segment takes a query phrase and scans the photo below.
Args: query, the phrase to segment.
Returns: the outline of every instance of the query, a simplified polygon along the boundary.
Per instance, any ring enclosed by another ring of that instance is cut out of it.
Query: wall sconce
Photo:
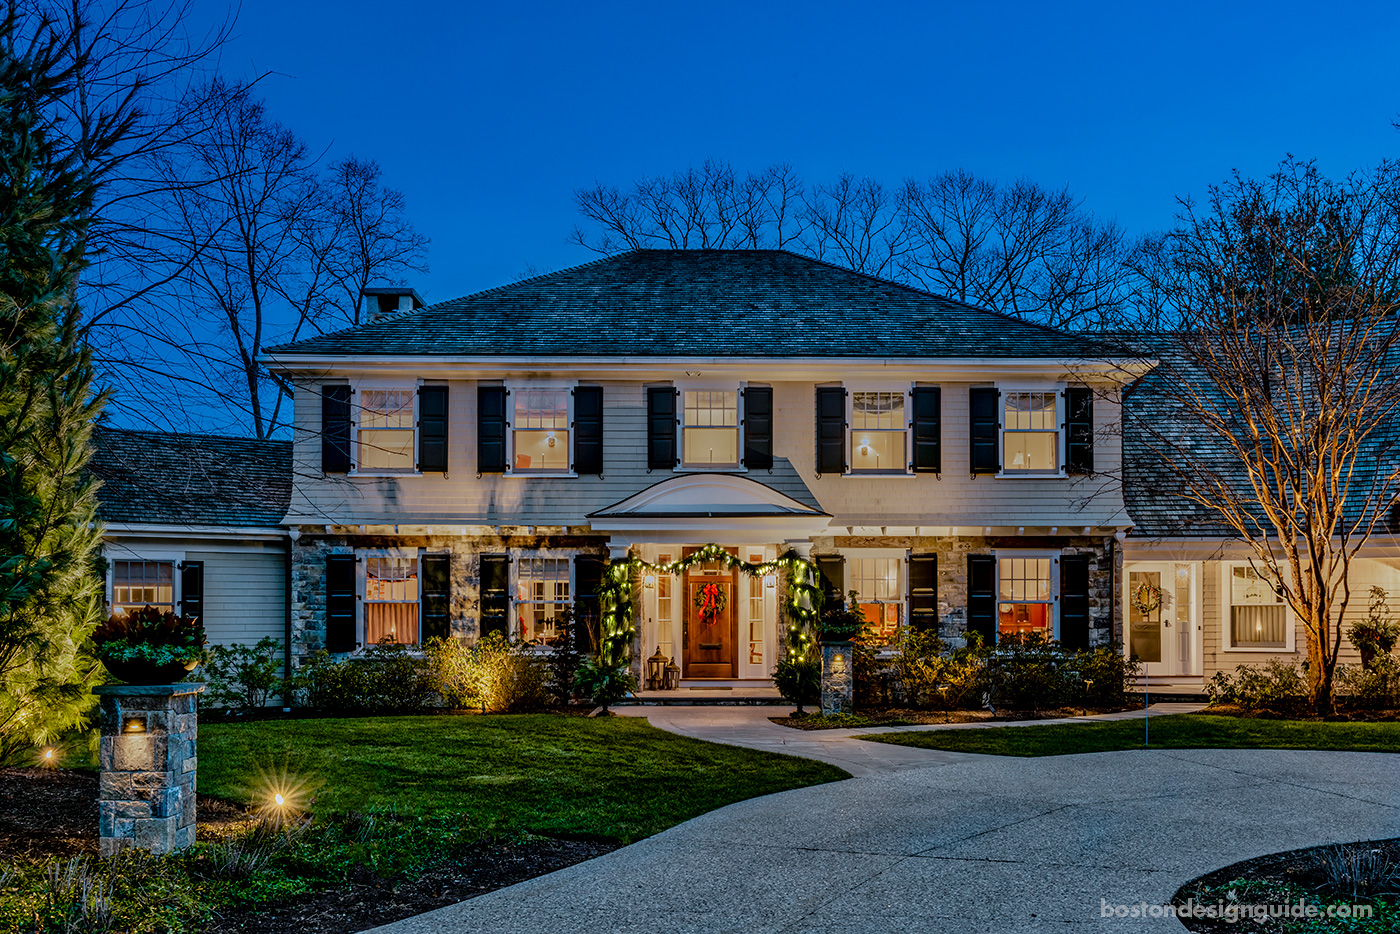
[[[869,456],[870,450],[868,441],[862,441],[859,448],[859,452],[861,456]]]
[[[556,446],[556,437],[553,431],[552,431],[547,434],[547,440],[548,446],[552,448]]]
[[[146,722],[144,716],[130,716],[123,718],[122,733],[127,734],[142,734],[146,733]]]
[[[649,589],[654,588],[656,581],[655,575],[649,574],[644,577],[644,586]]]
[[[767,589],[775,589],[777,582],[777,576],[771,573],[764,576],[764,584]]]

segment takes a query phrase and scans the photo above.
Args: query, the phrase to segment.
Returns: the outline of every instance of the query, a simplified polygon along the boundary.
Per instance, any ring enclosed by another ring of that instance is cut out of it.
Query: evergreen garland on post
[[[90,689],[104,674],[88,652],[87,638],[102,615],[103,589],[94,565],[102,533],[96,522],[95,484],[86,475],[93,423],[103,399],[93,392],[90,354],[82,341],[72,290],[82,261],[87,220],[93,201],[93,183],[46,134],[43,108],[62,92],[69,75],[59,64],[63,45],[56,37],[16,50],[14,12],[0,26],[0,763],[79,725],[91,706]]]

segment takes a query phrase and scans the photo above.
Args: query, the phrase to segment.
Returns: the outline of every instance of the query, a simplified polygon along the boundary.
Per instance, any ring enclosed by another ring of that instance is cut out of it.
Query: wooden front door
[[[687,573],[685,584],[683,676],[689,678],[736,678],[738,673],[737,632],[732,572],[695,571]],[[705,590],[708,586],[716,589],[710,595],[722,594],[717,611],[704,613],[701,606],[706,602]]]

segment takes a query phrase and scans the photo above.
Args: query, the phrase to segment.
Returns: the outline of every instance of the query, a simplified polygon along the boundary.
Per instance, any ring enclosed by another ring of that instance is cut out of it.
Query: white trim
[[[1129,630],[1131,591],[1130,582],[1132,573],[1157,571],[1165,577],[1175,573],[1176,567],[1184,565],[1190,567],[1191,581],[1190,643],[1185,671],[1149,670],[1146,666],[1155,665],[1164,670],[1168,662],[1143,662],[1145,673],[1152,678],[1181,679],[1202,677],[1204,652],[1204,623],[1205,615],[1203,578],[1205,573],[1205,564],[1198,560],[1181,560],[1169,558],[1131,559],[1123,562],[1118,598],[1124,623],[1124,636],[1121,647],[1125,657],[1129,657],[1133,649]],[[1163,634],[1163,648],[1165,653],[1167,637]],[[1164,592],[1168,589],[1163,583]]]
[[[419,435],[419,395],[417,390],[425,381],[421,376],[416,378],[406,377],[397,381],[387,377],[373,378],[350,378],[351,391],[350,408],[351,423],[350,454],[351,466],[346,477],[380,478],[414,476],[423,476],[418,469],[417,459]],[[412,395],[411,424],[409,431],[412,436],[409,453],[410,467],[405,470],[392,470],[380,468],[369,470],[360,470],[360,417],[363,410],[360,400],[361,390],[381,391],[408,390]]]
[[[1061,550],[1002,548],[994,548],[991,552],[995,560],[994,594],[996,607],[994,620],[998,637],[1000,636],[1000,604],[1007,602],[1016,602],[1040,604],[1048,603],[1051,617],[1050,638],[1058,640],[1060,636],[1061,559],[1065,553]],[[1048,601],[1036,600],[1010,601],[1001,598],[1001,562],[1003,558],[1012,559],[1051,559],[1050,592]]]
[[[355,591],[356,599],[355,628],[357,648],[352,651],[359,652],[371,646],[367,639],[366,599],[369,557],[389,557],[412,558],[416,560],[417,589],[418,599],[417,640],[413,643],[399,643],[412,650],[421,649],[423,641],[422,635],[423,615],[422,603],[423,595],[422,557],[425,549],[421,547],[356,547],[353,551],[356,561],[356,578]],[[386,601],[374,601],[378,604]],[[399,601],[388,601],[395,604]]]
[[[994,476],[1000,479],[1050,479],[1067,477],[1066,461],[1067,449],[1067,401],[1064,390],[1069,386],[1065,380],[1053,383],[996,383],[995,387],[998,391],[998,458],[1000,469]],[[1005,447],[1005,421],[1006,405],[1005,396],[1009,393],[1052,393],[1055,398],[1057,426],[1057,469],[1050,471],[1008,470],[1006,466]]]
[[[879,478],[913,477],[914,473],[912,469],[912,399],[911,386],[907,383],[896,383],[863,382],[841,386],[845,392],[845,457],[847,469],[842,473],[842,477]],[[903,394],[904,436],[904,466],[898,470],[879,471],[855,469],[854,412],[854,394],[859,393],[899,393]]]
[[[119,555],[108,555],[108,543],[103,542],[101,557],[106,561],[104,599],[106,613],[111,614],[114,606],[114,566],[117,561],[135,561],[172,563],[172,611],[179,615],[182,610],[182,581],[181,566],[186,560],[186,551],[160,550],[132,550]]]
[[[553,478],[576,478],[575,465],[575,400],[573,391],[580,383],[576,380],[517,380],[503,381],[507,393],[506,414],[506,467],[502,477],[523,479],[536,477]],[[568,466],[565,470],[530,470],[518,472],[514,469],[515,455],[515,416],[516,408],[515,393],[531,390],[567,392],[566,415],[568,446],[566,458]]]
[[[725,381],[684,379],[673,381],[672,385],[676,393],[676,441],[674,473],[747,473],[747,468],[744,463],[746,402],[744,391],[748,385],[746,381],[729,382]],[[687,464],[684,457],[685,441],[685,431],[687,427],[701,428],[715,426],[687,426],[685,419],[685,393],[689,391],[734,392],[736,403],[735,415],[736,459],[732,464],[703,465],[699,464]]]
[[[280,540],[289,536],[286,528],[264,526],[238,527],[144,524],[103,523],[104,541],[119,536],[130,536],[136,538],[205,538],[217,539],[238,538],[265,540]]]
[[[1233,644],[1232,606],[1233,592],[1232,570],[1236,567],[1250,567],[1258,571],[1258,565],[1248,560],[1225,560],[1220,562],[1221,653],[1232,653],[1288,655],[1296,653],[1296,632],[1298,621],[1287,601],[1281,598],[1278,604],[1266,604],[1283,606],[1285,618],[1285,646],[1237,646]],[[1261,577],[1261,583],[1268,583]]]
[[[511,639],[521,639],[517,607],[521,604],[535,605],[535,601],[519,601],[518,596],[520,583],[519,572],[522,559],[533,558],[564,560],[568,571],[569,598],[566,604],[570,607],[575,606],[577,595],[576,573],[577,569],[575,558],[582,553],[578,549],[556,548],[507,548],[508,562],[509,610],[510,615],[507,622],[507,631]]]

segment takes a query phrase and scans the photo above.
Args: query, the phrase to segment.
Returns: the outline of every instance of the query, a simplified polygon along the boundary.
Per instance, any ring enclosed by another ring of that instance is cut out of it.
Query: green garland
[[[701,563],[717,562],[732,570],[739,570],[752,577],[762,577],[771,573],[786,572],[787,652],[792,661],[804,661],[810,659],[815,643],[813,637],[821,611],[822,593],[817,584],[817,570],[814,564],[790,550],[775,560],[758,563],[744,562],[717,544],[707,544],[684,558],[664,564],[653,564],[633,556],[606,564],[600,591],[600,616],[599,663],[606,667],[620,667],[628,663],[632,641],[635,636],[635,594],[637,582],[643,573],[677,575]]]

